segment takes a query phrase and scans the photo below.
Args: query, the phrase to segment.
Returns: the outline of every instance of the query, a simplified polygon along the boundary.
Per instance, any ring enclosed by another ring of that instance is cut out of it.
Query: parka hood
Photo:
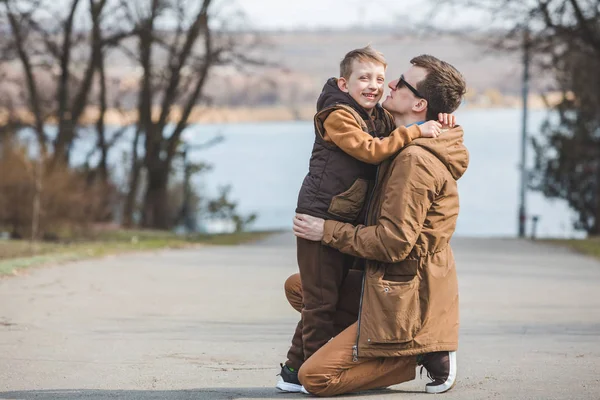
[[[414,141],[408,145],[417,145],[426,149],[436,156],[447,168],[456,181],[465,173],[469,163],[469,154],[467,149],[464,145],[463,140],[464,133],[461,126],[455,126],[455,127],[445,131],[434,139],[421,138]]]

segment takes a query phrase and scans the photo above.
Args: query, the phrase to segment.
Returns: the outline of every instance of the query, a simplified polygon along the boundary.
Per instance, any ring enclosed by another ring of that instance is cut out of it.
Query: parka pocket
[[[361,178],[358,178],[349,189],[333,197],[328,210],[329,213],[344,220],[353,221],[357,218],[364,204],[367,194],[369,185],[369,181]]]
[[[383,343],[403,343],[411,341],[421,327],[421,318],[419,294],[419,278],[413,274],[411,279],[405,274],[402,279],[408,279],[404,281],[380,280],[374,280],[365,282],[365,301],[368,306],[368,310],[363,309],[362,320],[362,329],[361,336],[366,334],[366,341],[372,344]]]
[[[385,281],[403,282],[407,282],[413,280],[416,275],[418,270],[419,260],[415,259],[405,259],[397,263],[393,263],[383,264],[384,268],[384,274],[382,279]]]

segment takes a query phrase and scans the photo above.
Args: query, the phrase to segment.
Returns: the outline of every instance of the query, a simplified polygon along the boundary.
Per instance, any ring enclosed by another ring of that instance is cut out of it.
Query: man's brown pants
[[[299,371],[299,380],[310,393],[319,396],[333,396],[341,394],[386,387],[415,379],[416,357],[360,358],[356,363],[352,359],[352,348],[356,342],[357,334],[357,318],[359,306],[362,277],[362,271],[350,270],[340,290],[340,296],[335,319],[335,329],[341,332],[310,357],[302,366]],[[288,278],[285,284],[285,293],[290,304],[298,311],[302,311],[303,296],[302,283],[299,274],[294,274]]]
[[[348,270],[347,265],[351,258],[338,251],[319,242],[297,238],[297,258],[304,295],[298,309],[302,314],[293,337],[291,346],[288,353],[286,365],[298,369],[303,363],[308,358],[344,328],[336,327],[334,319],[339,299],[339,291]]]

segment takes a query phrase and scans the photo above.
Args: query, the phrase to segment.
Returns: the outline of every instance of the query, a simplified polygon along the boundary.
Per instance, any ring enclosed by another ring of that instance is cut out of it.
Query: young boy
[[[368,46],[348,52],[340,64],[340,79],[332,78],[327,81],[317,102],[317,112],[314,118],[315,132],[315,141],[309,165],[309,171],[300,190],[296,212],[324,218],[359,224],[363,222],[367,207],[365,203],[376,176],[377,164],[394,155],[409,142],[419,137],[436,137],[442,126],[436,121],[429,121],[421,125],[395,128],[392,116],[379,105],[384,89],[386,63],[381,53]],[[348,257],[334,249],[320,243],[297,238],[297,256],[303,292],[303,310],[285,363],[282,368],[277,388],[287,392],[300,392],[302,387],[297,378],[297,372],[303,362],[338,333],[333,320],[339,296],[339,289],[347,272]]]

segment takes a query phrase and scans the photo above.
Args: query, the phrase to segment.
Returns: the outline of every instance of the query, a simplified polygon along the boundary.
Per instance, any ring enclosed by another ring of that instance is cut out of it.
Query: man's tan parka
[[[433,139],[417,139],[403,149],[397,156],[382,163],[379,168],[375,190],[369,206],[367,226],[358,226],[330,220],[325,222],[323,242],[343,252],[367,259],[358,322],[358,334],[354,357],[387,357],[412,355],[438,351],[453,351],[457,349],[459,321],[457,281],[454,258],[449,242],[454,232],[459,210],[457,181],[466,171],[468,164],[468,152],[463,143],[463,129],[456,127]]]

